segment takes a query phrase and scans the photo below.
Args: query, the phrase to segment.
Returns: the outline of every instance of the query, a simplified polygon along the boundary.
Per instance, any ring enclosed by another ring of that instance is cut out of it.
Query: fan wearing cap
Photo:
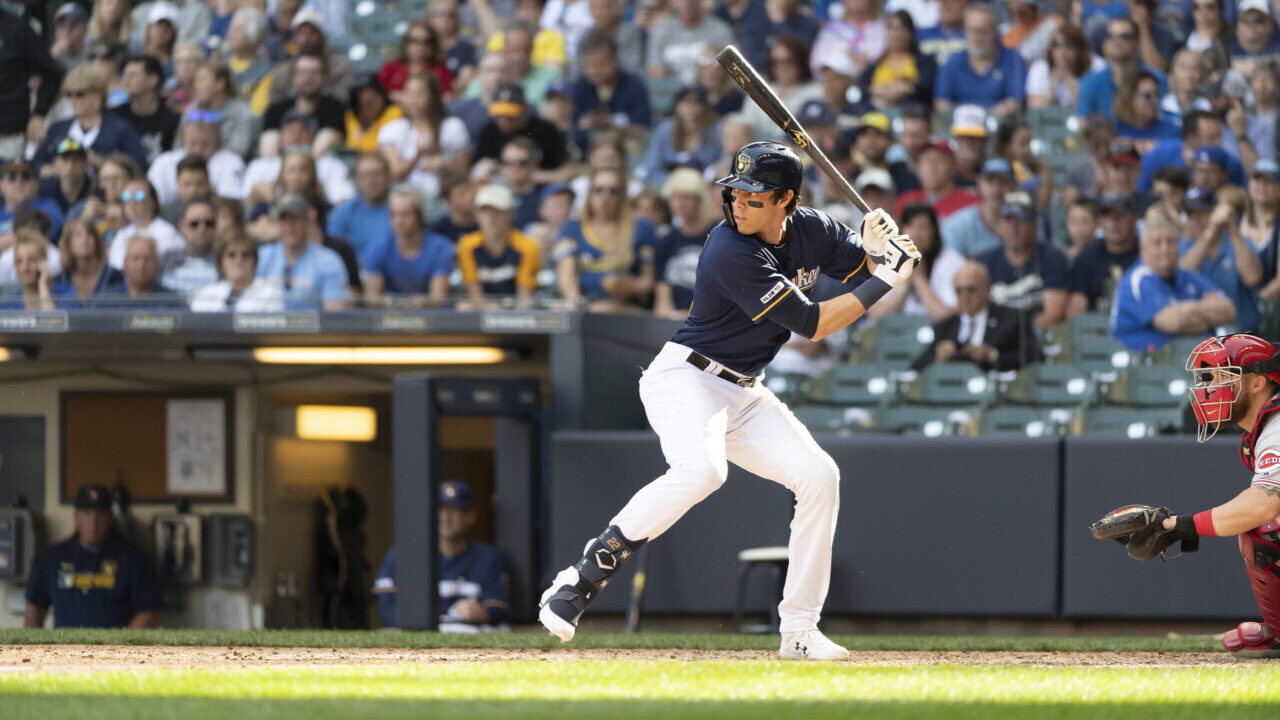
[[[1267,0],[1240,0],[1236,12],[1235,39],[1227,45],[1227,50],[1232,62],[1233,69],[1247,76],[1252,72],[1257,61],[1280,54],[1280,32],[1277,32],[1272,4]]]
[[[13,231],[15,218],[19,212],[29,209],[38,210],[48,216],[51,223],[50,237],[59,237],[63,223],[63,214],[56,201],[47,197],[40,197],[36,172],[32,165],[24,160],[12,160],[0,165],[0,199],[3,203],[0,207],[0,250],[7,249],[11,244],[12,238],[7,236]]]
[[[892,123],[886,115],[878,111],[871,111],[862,114],[858,120],[859,124],[853,137],[852,159],[856,162],[858,168],[849,175],[854,178],[862,171],[873,168],[886,169],[892,178],[896,192],[901,193],[917,190],[921,187],[920,179],[905,162],[889,159],[889,153],[894,144]]]
[[[934,137],[919,152],[917,172],[921,185],[919,189],[903,192],[897,198],[894,208],[894,214],[899,217],[908,204],[925,204],[933,206],[941,222],[957,211],[979,202],[979,196],[957,187],[955,183],[955,162],[954,151],[947,140]]]
[[[1126,272],[1118,286],[1112,310],[1111,329],[1113,336],[1132,351],[1149,352],[1161,349],[1177,335],[1206,334],[1235,320],[1235,306],[1208,279],[1198,273],[1178,267],[1178,223],[1161,212],[1150,212],[1144,219],[1139,248],[1139,260]]]
[[[138,54],[154,57],[161,65],[168,65],[171,61],[177,37],[178,9],[174,4],[162,0],[151,4]]]
[[[659,236],[656,244],[654,266],[655,273],[654,314],[659,317],[681,319],[686,316],[692,303],[698,261],[709,232],[719,219],[712,213],[713,205],[707,194],[706,185],[700,172],[689,168],[677,168],[669,176],[661,191],[672,213],[672,222],[669,230]]]
[[[66,139],[59,143],[54,159],[55,176],[40,181],[38,188],[39,197],[50,199],[56,203],[64,218],[79,217],[87,200],[91,197],[93,189],[93,180],[89,173],[89,167],[85,150],[77,141]]]
[[[1192,186],[1206,191],[1215,193],[1228,182],[1229,165],[1228,154],[1223,148],[1216,146],[1202,146],[1196,150],[1193,156],[1192,171]]]
[[[509,615],[509,581],[506,559],[497,548],[470,539],[470,533],[476,522],[471,486],[459,480],[447,480],[440,484],[438,503],[439,590],[440,628],[441,632],[472,632],[505,630]],[[385,556],[373,588],[382,622],[389,627],[397,627],[396,608],[397,549],[392,545]]]
[[[37,558],[27,584],[24,626],[34,628],[44,626],[49,609],[54,609],[54,627],[141,628],[155,627],[160,606],[157,581],[153,564],[143,551],[131,543],[112,526],[110,495],[105,487],[90,484],[79,487],[74,500],[75,533],[68,539],[50,547]]]
[[[913,102],[928,106],[932,105],[934,89],[938,69],[933,57],[920,51],[917,41],[917,29],[911,15],[905,10],[899,9],[887,15],[885,52],[866,66],[859,81],[860,86],[867,89],[875,106],[879,108],[898,108],[905,102]]]
[[[1240,230],[1240,220],[1248,200],[1240,188],[1228,187],[1217,193],[1218,204],[1209,215],[1206,228],[1197,236],[1181,238],[1179,244],[1179,268],[1200,273],[1232,301],[1236,312],[1235,327],[1247,332],[1255,332],[1260,324],[1256,292],[1265,279],[1258,253]],[[1259,161],[1262,171],[1276,172],[1276,165],[1267,161]]]
[[[1138,260],[1138,240],[1136,229],[1138,206],[1133,195],[1110,194],[1103,196],[1098,206],[1101,217],[1102,238],[1092,241],[1082,249],[1072,265],[1068,309],[1069,316],[1085,312],[1108,312],[1121,277]]]
[[[449,285],[448,278],[455,266],[456,247],[445,238],[426,229],[425,199],[415,187],[402,183],[391,190],[388,203],[392,233],[371,244],[364,252],[362,260],[366,300],[371,303],[382,303],[384,293],[418,296],[416,300],[428,300],[438,303],[446,300]]]
[[[318,217],[316,207],[306,196],[291,193],[283,195],[274,206],[278,229],[279,241],[261,245],[256,275],[270,282],[284,293],[286,309],[295,310],[323,309],[327,311],[346,310],[350,305],[351,295],[348,270],[340,253],[311,240],[312,233],[317,233]]]
[[[307,55],[315,55],[324,58],[327,91],[342,103],[347,102],[349,90],[356,85],[354,72],[345,52],[328,44],[326,37],[340,38],[342,34],[328,35],[325,25],[340,16],[328,10],[319,12],[317,0],[312,0],[295,13],[290,24],[290,37],[284,48],[288,56],[282,59],[273,70],[265,87],[269,103],[278,103],[289,99],[297,90],[292,77],[297,71],[297,58]],[[282,12],[277,1],[277,14]],[[326,4],[339,5],[331,0]],[[255,111],[260,106],[255,100]],[[328,127],[322,120],[321,126]]]
[[[1250,202],[1241,222],[1241,231],[1251,243],[1255,249],[1261,251],[1271,244],[1280,218],[1280,173],[1275,171],[1280,168],[1280,163],[1266,159],[1259,159],[1255,164],[1248,183],[1247,189]]]
[[[988,113],[979,105],[967,104],[955,108],[950,129],[955,150],[957,184],[967,189],[975,189],[978,176],[983,167],[989,133],[987,125]]]
[[[488,307],[495,296],[515,296],[523,307],[530,305],[537,286],[541,260],[538,244],[519,230],[512,228],[515,211],[515,200],[510,190],[502,185],[491,184],[478,189],[475,202],[480,230],[463,236],[457,244],[457,262],[469,300],[476,307]]]
[[[59,62],[66,71],[78,65],[88,61],[89,44],[87,39],[89,15],[82,5],[71,1],[61,4],[54,16],[54,40],[49,52],[50,56]]]
[[[984,4],[971,4],[964,11],[965,50],[955,54],[939,69],[934,94],[936,110],[945,111],[961,104],[971,103],[981,106],[994,116],[1002,117],[1020,112],[1025,99],[1026,62],[1018,52],[1004,47],[998,42],[995,13],[989,6]]]
[[[1191,170],[1195,161],[1195,154],[1201,147],[1223,147],[1223,126],[1221,118],[1207,111],[1195,110],[1183,116],[1182,139],[1166,139],[1159,142],[1141,157],[1141,174],[1137,188],[1143,192],[1150,192],[1154,173],[1158,168],[1170,166]],[[1226,165],[1229,182],[1243,187],[1246,183],[1246,175],[1240,158],[1227,152]],[[1242,138],[1237,138],[1238,145]]]
[[[523,88],[517,83],[504,83],[499,86],[489,107],[490,120],[481,128],[475,147],[476,158],[500,161],[505,146],[516,137],[526,137],[535,144],[539,158],[533,179],[540,184],[557,181],[565,181],[572,177],[572,168],[566,168],[568,153],[564,136],[554,125],[538,115],[535,109],[526,104]]]
[[[1108,145],[1107,154],[1098,182],[1101,188],[1100,196],[1111,195],[1125,195],[1137,198],[1140,205],[1147,201],[1147,193],[1138,190],[1142,159],[1130,139],[1117,138]]]
[[[649,187],[658,187],[665,183],[670,172],[681,166],[701,170],[711,167],[719,159],[721,152],[721,125],[708,102],[705,92],[697,85],[684,87],[676,96],[671,115],[661,121],[651,135],[640,172]],[[814,141],[827,148],[826,140],[835,132],[834,117],[821,101],[812,100],[801,106],[799,119]]]
[[[979,202],[957,211],[941,221],[942,241],[944,246],[966,257],[972,257],[1001,246],[1000,226],[1002,209],[1005,203],[1005,197],[1016,189],[1011,164],[1003,158],[992,158],[984,163],[977,180]]]
[[[1043,327],[1057,325],[1065,320],[1068,295],[1069,268],[1065,255],[1055,247],[1038,240],[1038,214],[1028,193],[1019,191],[1007,194],[1000,210],[999,230],[1001,246],[979,254],[974,258],[988,269],[992,283],[991,294],[993,302],[1032,314],[1035,325]]]

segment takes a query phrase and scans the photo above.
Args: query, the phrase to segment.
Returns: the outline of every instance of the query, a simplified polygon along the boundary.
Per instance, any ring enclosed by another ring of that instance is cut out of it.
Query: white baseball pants
[[[687,363],[690,348],[668,342],[642,375],[638,388],[650,423],[658,435],[670,470],[638,491],[612,521],[628,539],[653,539],[663,533],[692,507],[720,487],[726,479],[728,461],[756,475],[780,483],[794,493],[796,502],[789,543],[789,566],[779,610],[782,633],[816,629],[829,587],[832,559],[832,547],[839,502],[838,467],[788,408],[761,383],[746,389]],[[709,371],[721,368],[713,362]]]

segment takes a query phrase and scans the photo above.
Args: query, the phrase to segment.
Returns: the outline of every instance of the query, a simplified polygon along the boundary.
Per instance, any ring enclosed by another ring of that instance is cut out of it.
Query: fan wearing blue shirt
[[[1197,111],[1189,113],[1183,118],[1182,138],[1161,140],[1148,152],[1142,155],[1138,190],[1144,193],[1151,192],[1154,173],[1161,167],[1175,167],[1190,171],[1197,150],[1206,147],[1222,147],[1222,123],[1217,117],[1206,111]],[[1238,157],[1225,152],[1226,167],[1229,181],[1234,184],[1244,186],[1246,182],[1244,170]]]
[[[1140,245],[1140,259],[1123,275],[1112,306],[1111,333],[1129,349],[1139,352],[1155,351],[1163,347],[1177,335],[1206,334],[1236,320],[1234,305],[1208,279],[1196,272],[1179,268],[1178,225],[1161,213],[1153,213],[1145,219]]]
[[[365,249],[391,232],[391,226],[387,198],[390,185],[390,171],[385,157],[375,152],[361,154],[356,165],[356,176],[357,196],[337,206],[329,215],[326,230],[328,236],[346,241],[352,246],[358,255],[362,255]]]
[[[341,257],[338,253],[310,240],[308,236],[317,220],[317,210],[307,198],[298,194],[286,194],[278,201],[275,210],[278,220],[280,238],[277,242],[261,245],[256,275],[277,286],[285,296],[285,307],[289,310],[323,309],[327,311],[346,310],[350,304],[348,273]]]
[[[1107,67],[1087,74],[1080,80],[1077,114],[1083,118],[1093,114],[1101,114],[1114,121],[1113,105],[1118,86],[1123,83],[1116,79],[1135,78],[1140,71],[1151,74],[1159,83],[1161,97],[1167,90],[1167,79],[1163,73],[1139,61],[1139,28],[1128,16],[1108,20],[1103,50],[1103,54],[1107,62]]]
[[[426,229],[424,199],[416,189],[408,185],[400,185],[391,191],[389,203],[392,232],[370,246],[363,257],[365,290],[368,298],[375,299],[385,293],[425,295],[433,301],[442,302],[448,295],[448,277],[454,268],[456,249],[447,239]]]
[[[998,41],[995,13],[986,5],[971,5],[964,12],[966,49],[953,55],[939,71],[935,83],[935,110],[945,111],[962,104],[975,104],[987,109],[991,115],[1004,116],[1020,112],[1024,102],[1027,73],[1026,62],[1018,52],[1004,47]]]
[[[953,55],[963,52],[965,48],[965,36],[963,20],[963,13],[966,3],[953,0],[945,0],[937,3],[938,25],[917,28],[918,32],[917,37],[920,52],[932,56],[936,64],[940,68],[946,65]]]
[[[1122,97],[1116,104],[1116,109],[1120,111],[1116,116],[1116,137],[1131,139],[1140,154],[1150,151],[1160,139],[1177,139],[1180,135],[1178,126],[1162,117],[1159,106],[1161,97],[1159,81],[1154,75],[1140,71],[1134,84],[1131,96],[1126,99]]]

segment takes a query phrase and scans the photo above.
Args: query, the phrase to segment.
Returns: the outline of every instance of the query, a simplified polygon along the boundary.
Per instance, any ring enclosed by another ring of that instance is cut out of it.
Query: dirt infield
[[[161,669],[187,669],[272,668],[410,663],[497,662],[517,660],[540,660],[555,662],[601,659],[648,660],[765,660],[778,657],[769,651],[686,650],[538,649],[431,649],[427,650],[299,648],[136,646],[68,645],[11,645],[0,647],[0,673],[53,673]],[[1058,667],[1185,667],[1235,664],[1227,653],[1131,652],[1088,653],[1080,652],[964,652],[877,651],[852,653],[851,664],[867,666],[959,664],[968,665],[1008,665]]]

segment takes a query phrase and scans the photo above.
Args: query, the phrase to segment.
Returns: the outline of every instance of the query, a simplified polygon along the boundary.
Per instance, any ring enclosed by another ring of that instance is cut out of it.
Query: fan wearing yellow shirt
[[[470,302],[478,306],[492,305],[494,296],[516,296],[518,305],[525,306],[531,304],[537,285],[537,275],[541,265],[540,252],[536,242],[521,232],[512,228],[515,205],[513,194],[504,186],[492,184],[481,188],[476,195],[477,221],[481,229],[463,236],[458,243],[458,264]]]

